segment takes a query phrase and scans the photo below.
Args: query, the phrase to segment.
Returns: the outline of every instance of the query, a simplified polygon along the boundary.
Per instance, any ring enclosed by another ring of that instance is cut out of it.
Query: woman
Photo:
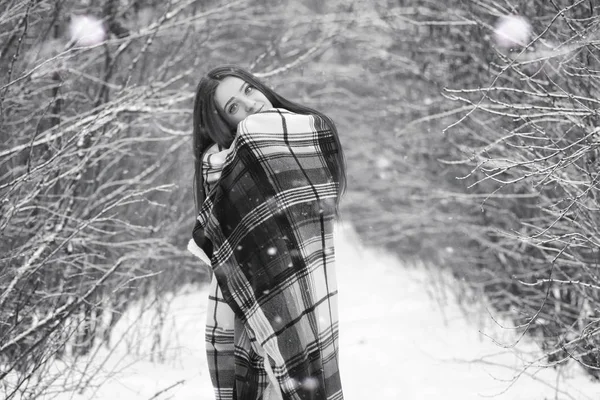
[[[199,214],[189,249],[208,263],[214,272],[208,311],[206,335],[208,362],[217,399],[343,399],[338,367],[337,296],[334,265],[333,224],[346,181],[344,157],[334,123],[322,113],[289,101],[274,92],[249,73],[235,66],[223,66],[212,70],[198,84],[194,108],[195,199]]]

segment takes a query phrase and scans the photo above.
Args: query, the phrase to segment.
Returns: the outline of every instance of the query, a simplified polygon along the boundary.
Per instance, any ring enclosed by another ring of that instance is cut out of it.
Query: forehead
[[[215,101],[219,107],[223,107],[230,98],[235,95],[240,93],[240,87],[246,82],[238,77],[228,76],[219,82],[215,92]]]

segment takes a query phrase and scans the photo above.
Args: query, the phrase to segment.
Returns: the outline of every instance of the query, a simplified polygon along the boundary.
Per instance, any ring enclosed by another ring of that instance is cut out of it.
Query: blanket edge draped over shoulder
[[[337,290],[333,233],[338,187],[331,171],[335,170],[338,150],[332,130],[318,115],[300,115],[281,109],[274,109],[249,116],[239,124],[236,138],[224,163],[219,181],[207,195],[197,218],[204,235],[197,243],[211,255],[211,266],[226,302],[244,323],[252,340],[263,348],[285,399],[343,399],[339,372]],[[236,383],[237,398],[251,398],[254,379],[248,376]]]

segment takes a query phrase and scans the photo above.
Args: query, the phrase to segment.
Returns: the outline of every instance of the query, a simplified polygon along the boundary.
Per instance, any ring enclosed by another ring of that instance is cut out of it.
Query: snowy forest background
[[[465,286],[452,288],[467,302],[482,297],[542,346],[550,363],[574,360],[584,366],[591,377],[600,377],[600,224],[599,173],[600,7],[592,0],[462,0],[332,1],[106,0],[102,2],[62,0],[0,0],[0,380],[14,376],[2,389],[3,395],[33,398],[52,388],[51,361],[85,356],[104,343],[128,305],[142,300],[161,308],[165,297],[187,284],[207,281],[208,274],[185,249],[196,216],[192,192],[191,112],[195,86],[204,72],[221,63],[236,63],[255,72],[286,97],[325,112],[335,120],[346,150],[350,186],[343,207],[343,219],[353,224],[364,242],[384,247],[407,260],[422,260],[452,273]],[[108,35],[97,44],[73,41],[72,23],[82,16],[99,18]],[[529,21],[523,44],[498,41],[496,25],[506,15],[519,15]]]

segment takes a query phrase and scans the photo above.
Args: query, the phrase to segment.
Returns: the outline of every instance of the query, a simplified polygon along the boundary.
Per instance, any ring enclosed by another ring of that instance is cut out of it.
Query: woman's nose
[[[242,100],[245,110],[248,112],[252,111],[255,107],[256,103],[254,100],[248,99],[247,98]]]

